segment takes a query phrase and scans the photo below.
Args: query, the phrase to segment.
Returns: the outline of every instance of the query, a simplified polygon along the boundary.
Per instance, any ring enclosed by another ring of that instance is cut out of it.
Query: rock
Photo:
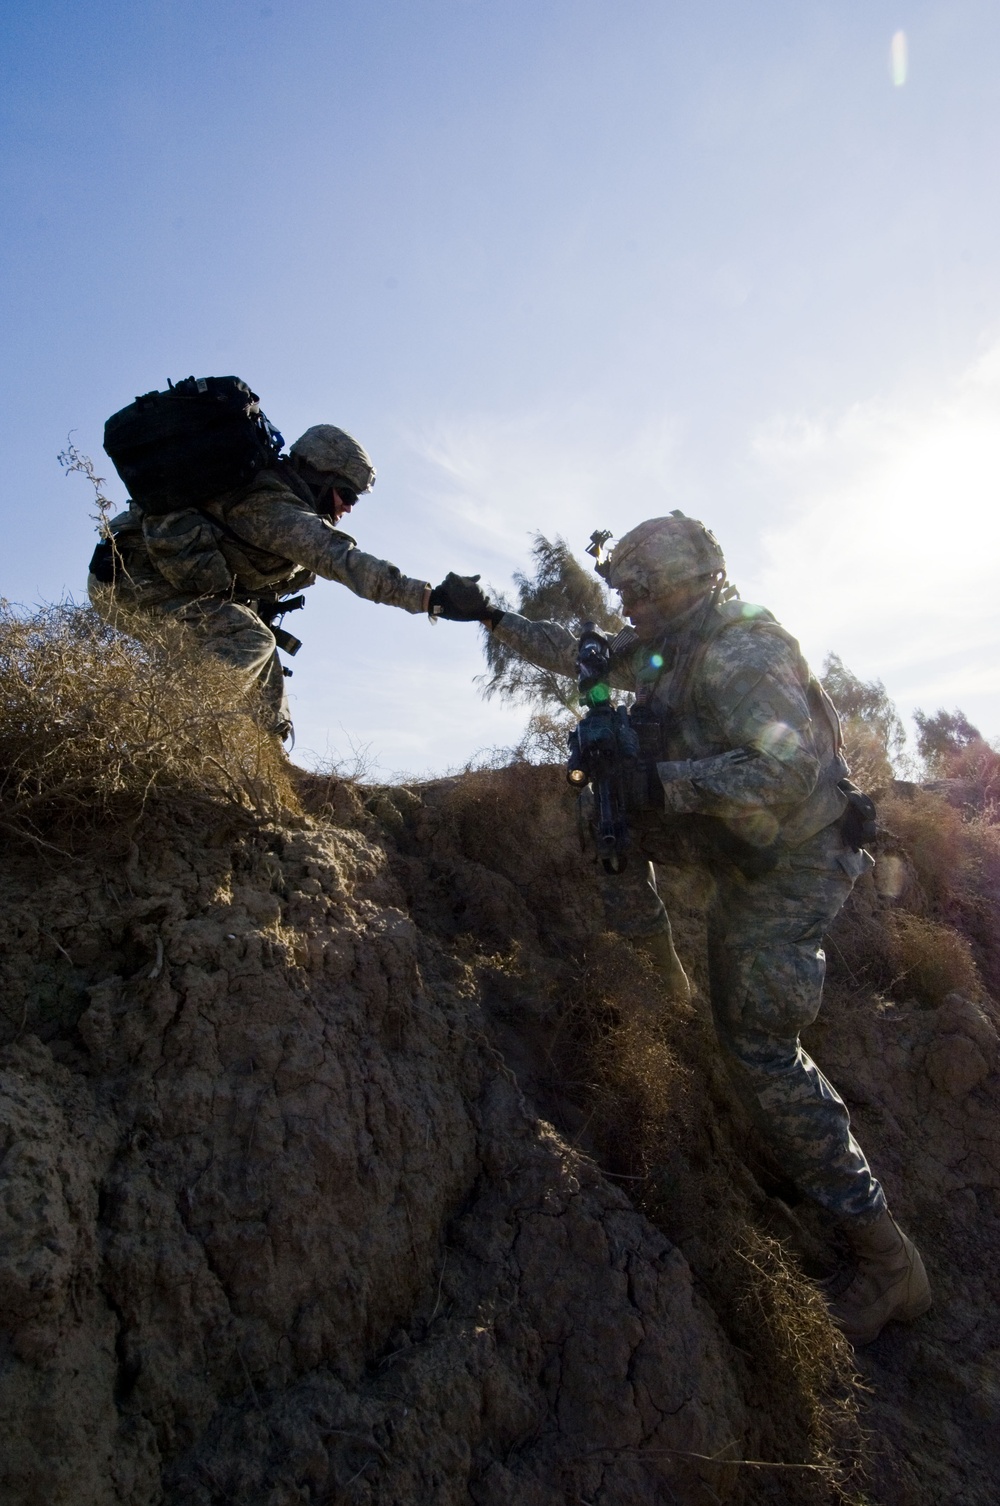
[[[925,1068],[935,1087],[953,1097],[961,1097],[970,1092],[989,1075],[990,1066],[977,1045],[966,1036],[955,1034],[940,1037],[929,1046],[925,1059]]]
[[[996,1055],[1000,1039],[996,1027],[982,1006],[958,993],[950,993],[935,1013],[942,1030],[952,1029],[971,1038],[990,1059]]]

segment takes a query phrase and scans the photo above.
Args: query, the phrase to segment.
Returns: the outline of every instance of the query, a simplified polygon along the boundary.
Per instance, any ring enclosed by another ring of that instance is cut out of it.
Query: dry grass
[[[864,880],[832,927],[827,946],[832,980],[856,992],[877,992],[935,1007],[952,991],[978,998],[985,989],[1000,995],[1000,935],[996,927],[996,896],[1000,891],[1000,832],[994,808],[955,807],[938,791],[907,787],[889,792],[879,805],[883,826],[874,881]]]
[[[604,1124],[618,1123],[630,1174],[647,1173],[651,1164],[646,1153],[670,1121],[670,1138],[674,1140],[676,1125],[687,1122],[690,1113],[689,1072],[682,1064],[670,1039],[683,1019],[693,1019],[691,1008],[665,1007],[652,962],[609,932],[595,938],[588,946],[580,972],[574,979],[566,999],[575,1037],[584,1054],[592,1108]]]
[[[834,924],[826,942],[831,982],[857,994],[870,993],[885,994],[899,1000],[915,999],[926,1008],[938,1007],[951,991],[978,999],[984,987],[974,948],[967,935],[954,924],[924,913],[873,902],[863,894],[858,894]]]
[[[242,679],[226,666],[197,652],[181,629],[166,621],[154,646],[141,644],[104,624],[92,610],[64,604],[23,615],[5,603],[0,606],[0,827],[39,846],[65,851],[81,839],[138,822],[148,810],[184,812],[210,806],[272,818],[297,806],[277,739],[263,731]]]
[[[957,809],[938,793],[918,789],[907,795],[892,794],[884,803],[884,821],[894,843],[905,856],[916,880],[916,891],[902,894],[902,910],[929,915],[932,925],[922,938],[917,927],[901,919],[894,929],[887,925],[893,967],[911,970],[914,978],[925,978],[929,995],[939,997],[941,986],[932,975],[950,969],[955,977],[952,988],[964,992],[981,986],[980,980],[995,995],[1000,994],[1000,936],[995,923],[996,896],[1000,891],[1000,832],[995,807]],[[936,946],[941,959],[936,966],[932,954]],[[922,989],[915,981],[911,993]]]
[[[802,1502],[859,1504],[863,1446],[856,1387],[857,1379],[853,1350],[832,1323],[825,1303],[815,1284],[804,1277],[782,1242],[761,1233],[752,1221],[736,1220],[730,1235],[730,1253],[725,1276],[735,1308],[735,1324],[770,1379],[767,1424],[772,1448],[780,1452],[783,1437],[806,1441],[812,1472],[800,1481],[798,1495]],[[743,1266],[743,1280],[735,1266]]]
[[[925,1006],[938,1007],[950,992],[958,992],[970,998],[978,998],[982,985],[969,941],[952,927],[926,916],[917,916],[902,910],[888,913],[886,924],[889,940],[889,954],[894,970],[892,992],[901,997],[915,996]]]
[[[967,782],[974,790],[978,804],[986,809],[1000,805],[1000,751],[983,740],[976,740],[965,747],[954,751],[948,756],[939,772],[945,777]]]
[[[880,804],[880,819],[896,841],[901,845],[912,863],[924,894],[932,906],[946,906],[961,883],[966,855],[966,827],[960,812],[939,795],[917,789],[907,795],[891,795]]]

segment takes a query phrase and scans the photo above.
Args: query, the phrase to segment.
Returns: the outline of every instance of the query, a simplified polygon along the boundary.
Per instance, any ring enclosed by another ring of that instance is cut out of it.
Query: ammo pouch
[[[849,779],[838,781],[838,788],[849,802],[841,818],[839,828],[845,845],[855,851],[874,845],[877,838],[877,811],[874,802]]]

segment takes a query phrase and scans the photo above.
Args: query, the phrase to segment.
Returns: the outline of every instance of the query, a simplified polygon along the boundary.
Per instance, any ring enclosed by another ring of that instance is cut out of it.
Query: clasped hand
[[[467,622],[488,619],[494,610],[493,605],[479,586],[480,575],[462,576],[451,571],[441,583],[431,591],[428,607],[430,618],[442,618],[449,621]]]

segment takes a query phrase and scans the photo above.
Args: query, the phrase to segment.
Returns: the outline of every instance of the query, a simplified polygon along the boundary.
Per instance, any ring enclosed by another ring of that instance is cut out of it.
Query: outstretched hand
[[[441,618],[451,621],[479,621],[490,618],[495,609],[489,599],[478,585],[480,575],[462,576],[451,571],[441,583],[431,591],[428,608],[430,618]]]

